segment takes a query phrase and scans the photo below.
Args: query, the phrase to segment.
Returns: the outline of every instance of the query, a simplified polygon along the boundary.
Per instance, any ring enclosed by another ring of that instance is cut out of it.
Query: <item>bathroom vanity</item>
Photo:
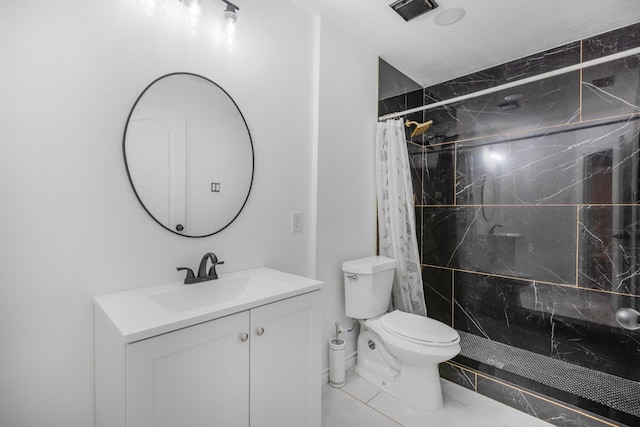
[[[95,391],[97,427],[241,426],[313,426],[320,427],[321,403],[320,282],[266,268],[261,268],[236,273],[224,274],[217,280],[189,285],[174,283],[95,297]]]

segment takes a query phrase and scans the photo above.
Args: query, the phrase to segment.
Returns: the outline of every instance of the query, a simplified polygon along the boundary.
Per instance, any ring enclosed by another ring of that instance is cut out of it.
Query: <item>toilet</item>
[[[456,331],[443,323],[427,317],[398,311],[387,312],[392,292],[392,287],[395,270],[395,260],[381,255],[343,262],[346,316],[359,320],[361,327],[357,345],[357,353],[356,370],[357,374],[380,389],[415,409],[426,411],[433,411],[442,408],[443,403],[438,364],[454,357],[460,352],[460,337]]]

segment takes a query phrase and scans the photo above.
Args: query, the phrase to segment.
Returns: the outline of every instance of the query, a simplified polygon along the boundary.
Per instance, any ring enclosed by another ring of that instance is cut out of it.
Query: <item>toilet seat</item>
[[[400,338],[417,344],[435,346],[448,346],[458,343],[460,340],[458,333],[452,328],[439,321],[426,317],[396,310],[379,317],[380,324],[385,331]]]

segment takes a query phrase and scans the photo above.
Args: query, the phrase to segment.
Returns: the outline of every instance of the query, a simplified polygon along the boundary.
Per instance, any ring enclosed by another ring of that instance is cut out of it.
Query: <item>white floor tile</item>
[[[388,426],[421,427],[461,427],[548,427],[550,424],[448,381],[442,381],[444,402],[444,409],[431,412],[415,410],[383,392],[357,375],[354,369],[347,371],[346,385],[341,389],[336,389],[327,384],[323,385],[323,414],[322,427],[384,427]]]
[[[393,421],[339,389],[335,389],[327,384],[324,384],[322,392],[322,427],[397,427],[400,425]]]
[[[359,400],[365,403],[367,403],[377,395],[380,391],[377,387],[365,380],[356,373],[354,368],[347,371],[346,378],[346,383],[342,390]]]
[[[406,427],[423,427],[427,425],[435,427],[457,427],[461,426],[486,427],[548,427],[549,424],[538,419],[460,386],[447,381],[443,381],[443,391],[444,407],[438,411],[420,411],[407,406],[385,393],[380,393],[368,404]]]

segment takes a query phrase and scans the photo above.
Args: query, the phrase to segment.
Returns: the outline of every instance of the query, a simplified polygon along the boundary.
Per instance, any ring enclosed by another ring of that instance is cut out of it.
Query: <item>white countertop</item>
[[[221,274],[218,279],[187,285],[177,282],[96,296],[94,300],[95,309],[101,311],[111,322],[125,343],[130,343],[263,305],[320,289],[322,282],[312,279],[286,273],[268,268],[258,268],[234,273]],[[225,292],[225,298],[215,296]],[[248,280],[252,282],[245,286]]]

